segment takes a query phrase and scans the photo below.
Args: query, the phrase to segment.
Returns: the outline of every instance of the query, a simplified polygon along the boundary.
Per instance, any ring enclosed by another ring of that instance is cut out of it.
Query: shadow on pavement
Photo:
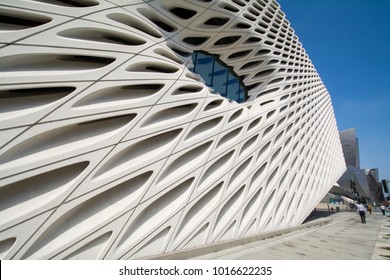
[[[333,215],[339,213],[338,211],[334,211],[322,210],[313,210],[308,217],[307,217],[303,223],[306,223],[313,220],[320,218],[328,217]],[[346,212],[345,210],[342,212]]]

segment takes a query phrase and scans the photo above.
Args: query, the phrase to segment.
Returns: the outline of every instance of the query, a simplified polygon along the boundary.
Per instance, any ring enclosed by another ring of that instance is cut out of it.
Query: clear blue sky
[[[379,168],[380,179],[390,179],[390,0],[277,0],[295,32],[299,38],[331,96],[339,131],[355,127],[359,141],[360,153],[360,164],[362,169],[371,168]]]

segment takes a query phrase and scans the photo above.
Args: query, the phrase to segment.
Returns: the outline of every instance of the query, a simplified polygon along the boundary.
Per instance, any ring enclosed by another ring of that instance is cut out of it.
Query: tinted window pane
[[[200,75],[204,80],[206,85],[213,88],[215,92],[229,99],[234,100],[238,102],[244,102],[247,97],[246,91],[240,78],[233,72],[231,68],[227,66],[216,56],[200,52],[194,52],[192,56],[194,67],[192,71]]]

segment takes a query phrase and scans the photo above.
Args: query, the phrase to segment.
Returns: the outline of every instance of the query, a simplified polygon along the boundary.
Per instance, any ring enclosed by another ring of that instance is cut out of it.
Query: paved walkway
[[[371,215],[367,212],[367,224],[361,224],[360,217],[356,212],[340,212],[318,219],[328,219],[330,222],[317,226],[309,227],[263,240],[227,249],[193,258],[193,259],[204,260],[220,259],[227,260],[229,259],[238,260],[305,260],[309,259],[318,260],[390,260],[390,216],[384,216],[378,211],[374,211]]]

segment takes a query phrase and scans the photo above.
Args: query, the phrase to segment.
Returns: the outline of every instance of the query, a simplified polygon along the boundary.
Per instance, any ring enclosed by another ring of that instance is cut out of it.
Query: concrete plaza
[[[359,215],[355,212],[349,211],[333,213],[327,217],[323,217],[312,220],[306,223],[295,230],[273,236],[254,242],[221,250],[211,253],[205,254],[190,258],[193,259],[226,260],[230,259],[239,260],[386,260],[390,259],[390,217],[382,215],[381,211],[375,211],[371,214],[367,213],[366,217],[367,223],[362,225]]]

